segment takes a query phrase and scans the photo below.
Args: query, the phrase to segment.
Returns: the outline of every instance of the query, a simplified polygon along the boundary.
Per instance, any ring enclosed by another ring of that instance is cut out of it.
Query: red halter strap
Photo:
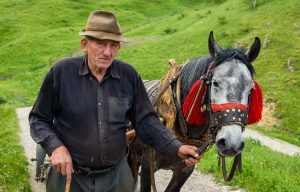
[[[233,102],[227,102],[229,103],[224,103],[220,104],[212,103],[211,106],[213,112],[218,112],[223,111],[230,108],[234,108],[243,110],[247,110],[247,105],[242,104]]]

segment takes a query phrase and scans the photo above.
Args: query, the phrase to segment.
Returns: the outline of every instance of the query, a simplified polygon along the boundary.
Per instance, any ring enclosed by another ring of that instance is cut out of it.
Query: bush
[[[227,0],[207,0],[208,3],[215,4],[220,4],[225,2]]]
[[[185,16],[185,14],[183,12],[182,14],[178,16],[178,20],[180,20],[184,18]]]
[[[176,32],[177,30],[170,27],[168,27],[163,31],[167,34],[172,34]]]
[[[227,21],[225,16],[221,16],[223,17],[218,17],[218,21],[220,25],[221,24],[222,25],[227,23]]]
[[[246,25],[242,24],[240,25],[242,26],[241,29],[240,28],[239,33],[245,35],[243,34],[247,34],[254,28],[248,23],[244,24]]]

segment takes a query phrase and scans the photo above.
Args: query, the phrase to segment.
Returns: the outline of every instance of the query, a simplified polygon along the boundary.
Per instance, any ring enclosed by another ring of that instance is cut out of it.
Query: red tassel
[[[188,123],[192,125],[197,125],[204,124],[206,119],[205,116],[205,114],[201,112],[201,98],[202,98],[204,93],[205,87],[204,82],[196,99],[195,104],[191,112],[190,113],[189,117],[187,120]],[[182,111],[184,115],[185,118],[187,118],[189,112],[192,106],[194,99],[195,98],[199,87],[201,83],[200,79],[199,81],[198,79],[193,85],[183,104]]]
[[[250,101],[248,115],[248,124],[251,124],[259,122],[261,120],[262,116],[263,101],[262,92],[260,88],[260,87],[256,81],[254,81],[255,86],[254,87],[250,96]]]

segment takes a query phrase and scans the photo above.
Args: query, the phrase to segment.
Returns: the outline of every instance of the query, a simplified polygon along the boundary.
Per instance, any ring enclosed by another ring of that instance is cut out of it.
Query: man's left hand
[[[197,152],[196,153],[197,148],[195,146],[187,145],[183,145],[178,149],[177,154],[180,158],[182,158],[187,166],[192,166],[199,162],[201,158]]]

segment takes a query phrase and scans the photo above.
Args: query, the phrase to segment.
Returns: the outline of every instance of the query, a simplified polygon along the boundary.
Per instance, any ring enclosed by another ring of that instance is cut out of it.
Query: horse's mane
[[[190,61],[183,67],[181,74],[181,101],[184,101],[191,88],[195,81],[196,81],[201,78],[200,77],[206,73],[208,66],[208,65],[212,60],[212,58],[210,57],[204,57],[200,58],[197,58]]]
[[[181,101],[184,101],[192,86],[198,79],[207,72],[207,69],[209,64],[213,59],[211,56],[207,57],[197,58],[190,61],[183,67],[181,75]],[[223,52],[217,53],[215,60],[215,67],[219,65],[223,62],[227,60],[232,59],[234,58],[239,60],[245,64],[249,70],[252,76],[255,73],[254,68],[250,61],[245,53],[245,50],[238,48],[229,48],[227,49],[221,51]]]

